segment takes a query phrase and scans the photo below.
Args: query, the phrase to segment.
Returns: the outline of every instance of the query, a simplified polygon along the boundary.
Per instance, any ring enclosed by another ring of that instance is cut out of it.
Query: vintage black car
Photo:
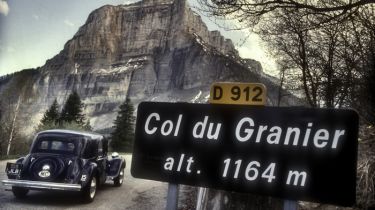
[[[11,186],[13,194],[18,198],[22,198],[26,196],[29,190],[51,190],[80,191],[84,201],[91,202],[94,198],[96,193],[97,187],[109,180],[113,181],[115,186],[121,186],[124,178],[125,160],[116,153],[113,153],[111,158],[107,157],[108,147],[108,141],[101,135],[93,133],[67,130],[47,130],[37,134],[31,147],[30,154],[17,160],[16,163],[7,163],[6,172],[8,176],[8,180],[3,180],[2,183],[7,186]]]

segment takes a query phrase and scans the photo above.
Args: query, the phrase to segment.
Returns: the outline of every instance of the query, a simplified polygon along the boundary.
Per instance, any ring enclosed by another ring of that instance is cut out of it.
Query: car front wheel
[[[25,198],[27,194],[29,191],[28,189],[17,187],[12,187],[12,191],[15,197],[20,199]]]
[[[83,198],[85,202],[89,203],[93,201],[95,197],[97,188],[97,180],[95,176],[93,176],[90,181],[85,188],[84,188],[82,192],[83,194]]]
[[[121,186],[123,184],[124,176],[124,168],[122,168],[119,174],[115,179],[114,177],[114,185],[117,187]]]

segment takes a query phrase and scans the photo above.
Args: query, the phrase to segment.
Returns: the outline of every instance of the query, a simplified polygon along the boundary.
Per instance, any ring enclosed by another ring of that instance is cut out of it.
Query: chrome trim
[[[32,181],[28,180],[14,180],[8,179],[10,180],[2,180],[3,185],[7,186],[24,187],[30,189],[47,189],[54,190],[73,191],[80,191],[82,187],[78,184],[57,183],[51,182]]]

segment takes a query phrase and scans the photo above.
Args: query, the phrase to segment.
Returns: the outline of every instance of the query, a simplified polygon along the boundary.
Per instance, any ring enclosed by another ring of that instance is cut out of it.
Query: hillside
[[[86,22],[66,44],[61,52],[47,61],[45,65],[37,69],[25,71],[0,79],[0,95],[14,105],[20,102],[19,122],[26,132],[31,132],[55,97],[61,105],[72,90],[76,90],[80,95],[85,105],[85,112],[95,130],[111,127],[118,107],[128,96],[135,105],[144,100],[155,101],[168,101],[207,102],[210,84],[216,81],[227,81],[260,82],[266,84],[268,91],[268,105],[277,105],[279,88],[275,79],[263,73],[260,63],[254,60],[240,58],[231,40],[225,38],[217,31],[209,31],[200,17],[187,5],[186,1],[173,0],[145,0],[134,4],[115,6],[106,5],[92,12]],[[293,105],[301,103],[294,97],[289,94],[282,98],[282,105]]]

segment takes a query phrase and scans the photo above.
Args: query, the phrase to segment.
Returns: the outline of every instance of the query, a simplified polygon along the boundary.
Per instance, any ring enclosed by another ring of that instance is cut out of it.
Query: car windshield
[[[82,137],[73,136],[57,135],[41,135],[43,136],[38,136],[34,144],[31,152],[34,153],[54,153],[72,155],[77,155],[79,151],[79,148],[83,147],[82,146]]]

